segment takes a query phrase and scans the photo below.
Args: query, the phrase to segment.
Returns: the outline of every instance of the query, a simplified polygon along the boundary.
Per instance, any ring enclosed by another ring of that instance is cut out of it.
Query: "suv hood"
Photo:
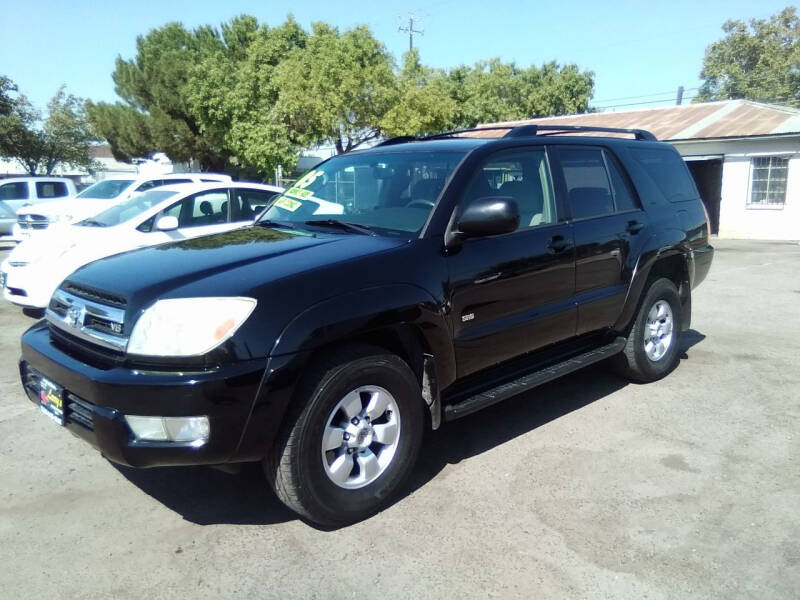
[[[42,215],[49,218],[57,216],[62,220],[69,222],[73,222],[93,216],[112,206],[124,198],[121,196],[117,198],[107,199],[75,198],[51,201],[25,207],[18,210],[16,215],[21,216],[29,214]]]
[[[69,281],[126,298],[129,309],[143,308],[157,298],[225,295],[232,296],[253,294],[255,290],[279,279],[339,262],[388,250],[406,244],[407,239],[353,234],[323,233],[310,234],[305,232],[252,226],[228,232],[141,249],[102,259],[82,267],[69,277]]]

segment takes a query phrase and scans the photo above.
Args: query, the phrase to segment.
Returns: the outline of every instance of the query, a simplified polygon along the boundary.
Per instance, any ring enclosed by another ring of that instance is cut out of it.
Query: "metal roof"
[[[800,133],[800,110],[744,100],[729,100],[713,102],[615,112],[592,113],[482,124],[478,127],[516,126],[525,124],[556,125],[567,124],[622,128],[638,128],[650,131],[660,140],[691,140],[759,136]],[[497,137],[497,131],[487,132],[486,137]]]

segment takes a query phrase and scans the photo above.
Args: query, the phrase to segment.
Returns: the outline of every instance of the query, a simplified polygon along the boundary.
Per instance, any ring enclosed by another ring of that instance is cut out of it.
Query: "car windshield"
[[[275,199],[271,205],[261,216],[258,221],[297,224],[313,227],[346,223],[361,226],[363,231],[371,230],[381,235],[403,235],[419,233],[447,179],[466,152],[454,151],[430,151],[388,152],[370,151],[337,156],[308,172],[291,187]],[[338,227],[339,231],[354,233],[354,228]]]
[[[133,180],[103,180],[92,185],[84,190],[75,197],[79,198],[102,199],[112,199],[121,195],[133,182]]]
[[[106,227],[118,225],[134,218],[155,206],[164,200],[174,196],[178,192],[165,190],[152,190],[137,194],[126,200],[113,206],[93,217],[83,220],[77,224],[81,226],[96,227]]]

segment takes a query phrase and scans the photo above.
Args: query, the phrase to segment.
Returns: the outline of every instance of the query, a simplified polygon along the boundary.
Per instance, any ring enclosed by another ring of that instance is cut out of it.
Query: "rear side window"
[[[567,196],[571,207],[573,219],[579,219],[600,216],[615,213],[611,184],[606,169],[602,149],[559,149],[560,162],[566,186]]]
[[[667,149],[653,149],[630,148],[629,156],[642,167],[646,174],[659,189],[667,200],[671,202],[679,202],[696,199],[697,195],[687,168],[682,158],[674,151]]]
[[[639,209],[638,204],[631,190],[630,186],[622,174],[613,158],[607,153],[605,153],[607,165],[613,187],[615,205],[617,212]]]
[[[0,201],[5,200],[18,200],[27,199],[29,196],[27,183],[23,182],[11,182],[13,183],[0,184]]]
[[[66,184],[63,182],[36,182],[37,197],[42,198],[54,198],[67,196],[68,192]]]

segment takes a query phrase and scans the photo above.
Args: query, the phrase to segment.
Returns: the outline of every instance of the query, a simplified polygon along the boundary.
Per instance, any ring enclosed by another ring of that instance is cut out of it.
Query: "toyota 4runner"
[[[42,320],[23,335],[20,373],[26,393],[45,415],[91,443],[113,462],[139,467],[260,461],[279,499],[311,522],[333,526],[362,519],[382,508],[411,472],[425,430],[474,412],[525,390],[604,359],[628,378],[645,383],[665,376],[678,362],[681,332],[690,326],[692,289],[706,277],[712,258],[708,219],[690,174],[677,152],[644,130],[530,126],[452,132],[422,139],[395,138],[367,150],[336,156],[316,167],[272,203],[252,227],[125,253],[81,267],[61,284]]]

